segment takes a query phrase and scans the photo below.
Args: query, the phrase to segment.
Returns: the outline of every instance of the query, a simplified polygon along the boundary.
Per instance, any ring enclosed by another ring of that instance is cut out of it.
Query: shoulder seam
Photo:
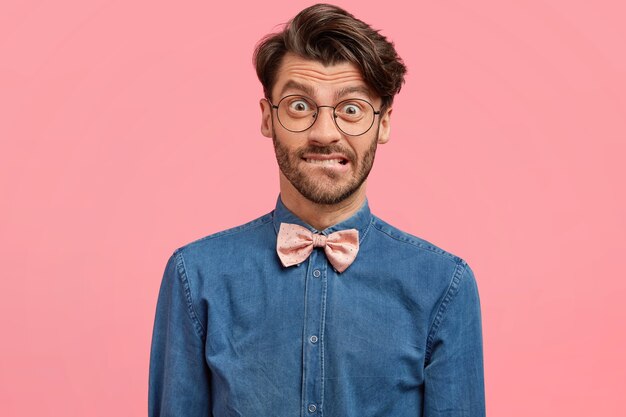
[[[427,339],[424,361],[425,365],[430,361],[430,357],[435,338],[449,306],[459,291],[461,279],[465,274],[467,267],[466,262],[460,259],[456,266],[452,276],[452,278],[444,296],[439,306],[432,324],[431,324]]]
[[[177,271],[183,287],[187,305],[187,311],[197,333],[201,340],[204,340],[206,333],[204,327],[199,320],[194,308],[190,284],[186,272],[182,250],[179,248],[173,253],[176,258],[176,263]]]
[[[430,245],[426,245],[418,241],[405,236],[397,236],[384,229],[382,226],[384,226],[383,221],[377,218],[378,222],[373,222],[374,227],[382,233],[395,240],[399,242],[414,246],[448,258],[452,261],[463,261],[461,258],[448,252]]]
[[[264,225],[267,223],[272,221],[273,212],[271,212],[247,223],[224,230],[202,237],[190,242],[179,248],[176,250],[179,250],[191,245],[215,238],[226,236],[242,232],[251,228],[259,227]]]

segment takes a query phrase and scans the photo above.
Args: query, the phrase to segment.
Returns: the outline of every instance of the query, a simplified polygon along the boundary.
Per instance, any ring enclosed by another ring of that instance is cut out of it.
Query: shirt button
[[[316,335],[312,335],[311,337],[310,335],[310,342],[314,344],[318,342],[318,337]]]
[[[321,274],[320,270],[316,269],[313,271],[313,275],[315,278],[319,278]]]
[[[315,404],[309,404],[308,409],[309,412],[311,413],[315,413],[317,409],[317,408]]]

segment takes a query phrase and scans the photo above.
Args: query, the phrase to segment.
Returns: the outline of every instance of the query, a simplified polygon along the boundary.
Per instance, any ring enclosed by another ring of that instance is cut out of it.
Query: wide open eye
[[[290,108],[292,111],[299,112],[305,111],[309,110],[309,106],[307,102],[303,100],[298,100],[291,103],[290,104]]]
[[[357,121],[361,119],[366,115],[367,111],[367,104],[358,100],[351,100],[340,103],[337,107],[336,110],[336,115],[346,121]]]
[[[281,104],[281,106],[284,106],[287,114],[290,117],[296,118],[310,115],[315,112],[316,105],[306,98],[301,96],[293,96],[291,97],[287,97]]]

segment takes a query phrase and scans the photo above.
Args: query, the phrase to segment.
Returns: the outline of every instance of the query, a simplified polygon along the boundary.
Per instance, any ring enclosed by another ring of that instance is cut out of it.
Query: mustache
[[[321,146],[313,145],[309,145],[303,148],[302,148],[297,151],[297,155],[300,159],[306,154],[314,154],[327,155],[335,153],[338,153],[342,155],[351,162],[354,162],[356,156],[352,150],[337,145]]]

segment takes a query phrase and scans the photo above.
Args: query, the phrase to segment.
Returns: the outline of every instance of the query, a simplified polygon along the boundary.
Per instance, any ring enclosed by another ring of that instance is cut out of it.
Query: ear
[[[272,114],[272,107],[267,99],[263,98],[260,100],[261,116],[261,132],[265,137],[272,138],[273,131]]]
[[[384,144],[388,142],[390,133],[390,119],[392,111],[392,108],[389,108],[385,110],[385,113],[381,117],[378,138],[377,142],[380,144]]]

